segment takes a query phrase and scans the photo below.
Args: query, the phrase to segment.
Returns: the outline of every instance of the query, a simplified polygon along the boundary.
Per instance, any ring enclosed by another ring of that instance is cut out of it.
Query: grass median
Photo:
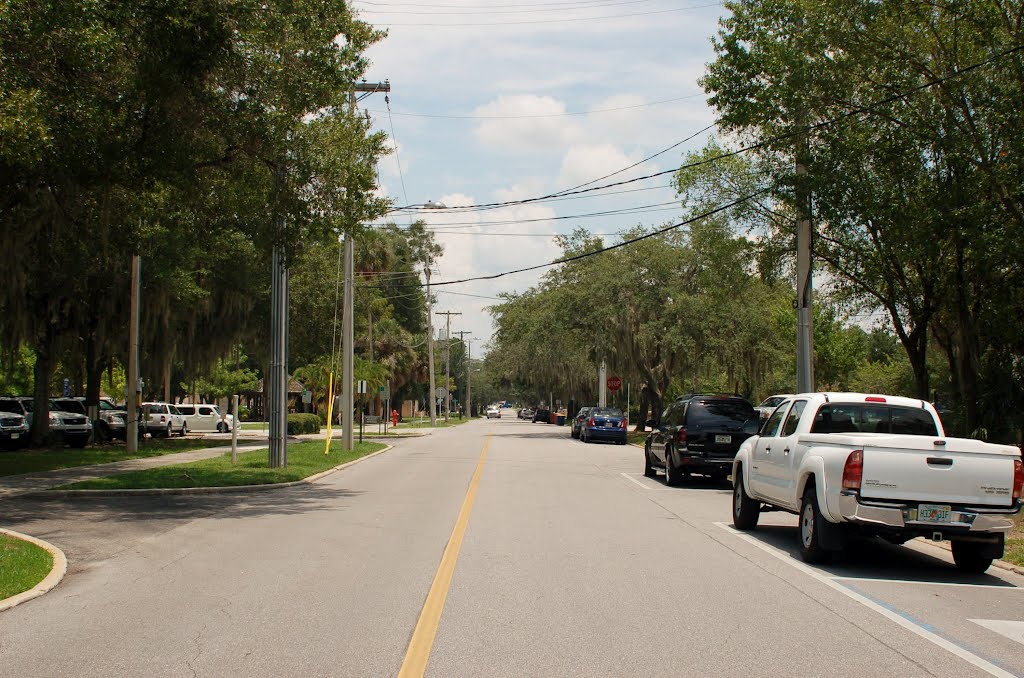
[[[225,445],[228,440],[184,439],[147,439],[140,444],[137,452],[132,454],[127,453],[124,443],[93,446],[81,449],[57,447],[52,447],[14,451],[0,451],[0,477],[26,473],[32,473],[158,456]]]
[[[32,543],[0,533],[0,601],[33,588],[49,574],[53,566],[53,557],[48,551]]]
[[[329,454],[324,455],[324,441],[311,441],[288,445],[288,467],[272,469],[268,467],[268,453],[266,449],[239,454],[237,464],[232,464],[230,453],[209,459],[171,466],[124,473],[62,486],[60,490],[98,489],[135,489],[168,488],[221,487],[282,483],[300,480],[383,449],[385,444],[368,442],[357,443],[351,451],[343,451],[341,441],[333,442]]]
[[[1003,560],[1024,567],[1024,514],[1019,512],[1014,522],[1016,522],[1015,529],[1007,535],[1005,551]]]

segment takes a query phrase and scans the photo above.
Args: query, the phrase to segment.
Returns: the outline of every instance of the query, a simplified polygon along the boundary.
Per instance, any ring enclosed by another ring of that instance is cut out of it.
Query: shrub
[[[295,435],[309,433],[318,433],[320,430],[320,419],[318,415],[314,414],[289,414],[287,418],[287,431],[288,435]]]
[[[251,421],[251,413],[249,408],[244,406],[239,406],[239,417],[241,421]]]

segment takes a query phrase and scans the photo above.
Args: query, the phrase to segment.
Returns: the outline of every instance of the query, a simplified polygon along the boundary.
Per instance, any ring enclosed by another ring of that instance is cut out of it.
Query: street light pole
[[[471,415],[471,402],[469,400],[469,390],[468,383],[469,379],[468,362],[468,352],[463,363],[463,371],[466,378],[467,384],[466,398],[462,399],[464,408],[466,407],[470,407],[468,411]],[[453,333],[460,336],[460,341],[464,344],[466,344],[465,335],[473,333],[470,331],[462,331]]]

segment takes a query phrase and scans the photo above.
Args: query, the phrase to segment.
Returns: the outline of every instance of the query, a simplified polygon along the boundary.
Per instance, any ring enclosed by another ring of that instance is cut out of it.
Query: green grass
[[[220,487],[290,482],[302,479],[382,449],[384,444],[370,442],[356,443],[352,451],[344,452],[340,441],[332,442],[330,454],[324,455],[325,444],[321,440],[288,445],[288,468],[268,469],[268,453],[266,449],[239,454],[237,464],[232,465],[230,453],[215,458],[160,468],[125,473],[67,485],[57,489],[131,489],[164,488]]]
[[[243,422],[240,430],[269,430],[269,422]]]
[[[225,445],[225,440],[184,439],[147,439],[140,443],[138,453],[128,454],[123,443],[107,445],[99,445],[81,449],[54,447],[21,450],[12,452],[0,451],[0,477],[18,474],[39,472],[93,465],[139,458],[144,458]]]
[[[649,431],[641,432],[636,432],[630,429],[627,435],[627,439],[628,443],[635,444],[643,445],[646,439],[650,432]]]
[[[1018,514],[1016,518],[1016,526],[1014,530],[1007,535],[1006,545],[1003,560],[1019,566],[1024,566],[1024,514]]]
[[[408,419],[400,423],[398,429],[423,428],[431,428],[429,417],[421,419],[417,418]],[[454,417],[445,422],[443,416],[437,418],[435,428],[449,427],[467,423],[477,418],[466,417],[461,419]],[[389,429],[392,428],[389,423]]]
[[[53,567],[53,558],[48,551],[27,541],[0,534],[0,601],[32,588],[47,576]]]

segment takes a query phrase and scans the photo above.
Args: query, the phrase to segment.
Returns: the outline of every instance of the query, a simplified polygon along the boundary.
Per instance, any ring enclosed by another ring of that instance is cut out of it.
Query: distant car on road
[[[627,441],[627,417],[620,408],[604,408],[596,407],[590,409],[585,419],[580,424],[580,439],[585,443],[601,440],[608,440],[624,446]]]
[[[586,407],[582,407],[573,418],[571,424],[571,438],[579,438],[581,430],[582,424],[586,419],[594,408],[591,405]]]
[[[501,418],[501,409],[496,405],[490,405],[486,411],[486,416],[488,419],[493,418]]]
[[[537,408],[534,412],[532,418],[532,422],[535,423],[540,422],[545,424],[550,423],[550,410],[545,408]]]
[[[519,410],[518,415],[520,419],[533,421],[532,420],[535,411],[534,408],[526,407]]]
[[[793,396],[790,394],[779,394],[768,397],[755,408],[759,413],[761,420],[766,420],[778,406],[780,404],[785,400]]]

